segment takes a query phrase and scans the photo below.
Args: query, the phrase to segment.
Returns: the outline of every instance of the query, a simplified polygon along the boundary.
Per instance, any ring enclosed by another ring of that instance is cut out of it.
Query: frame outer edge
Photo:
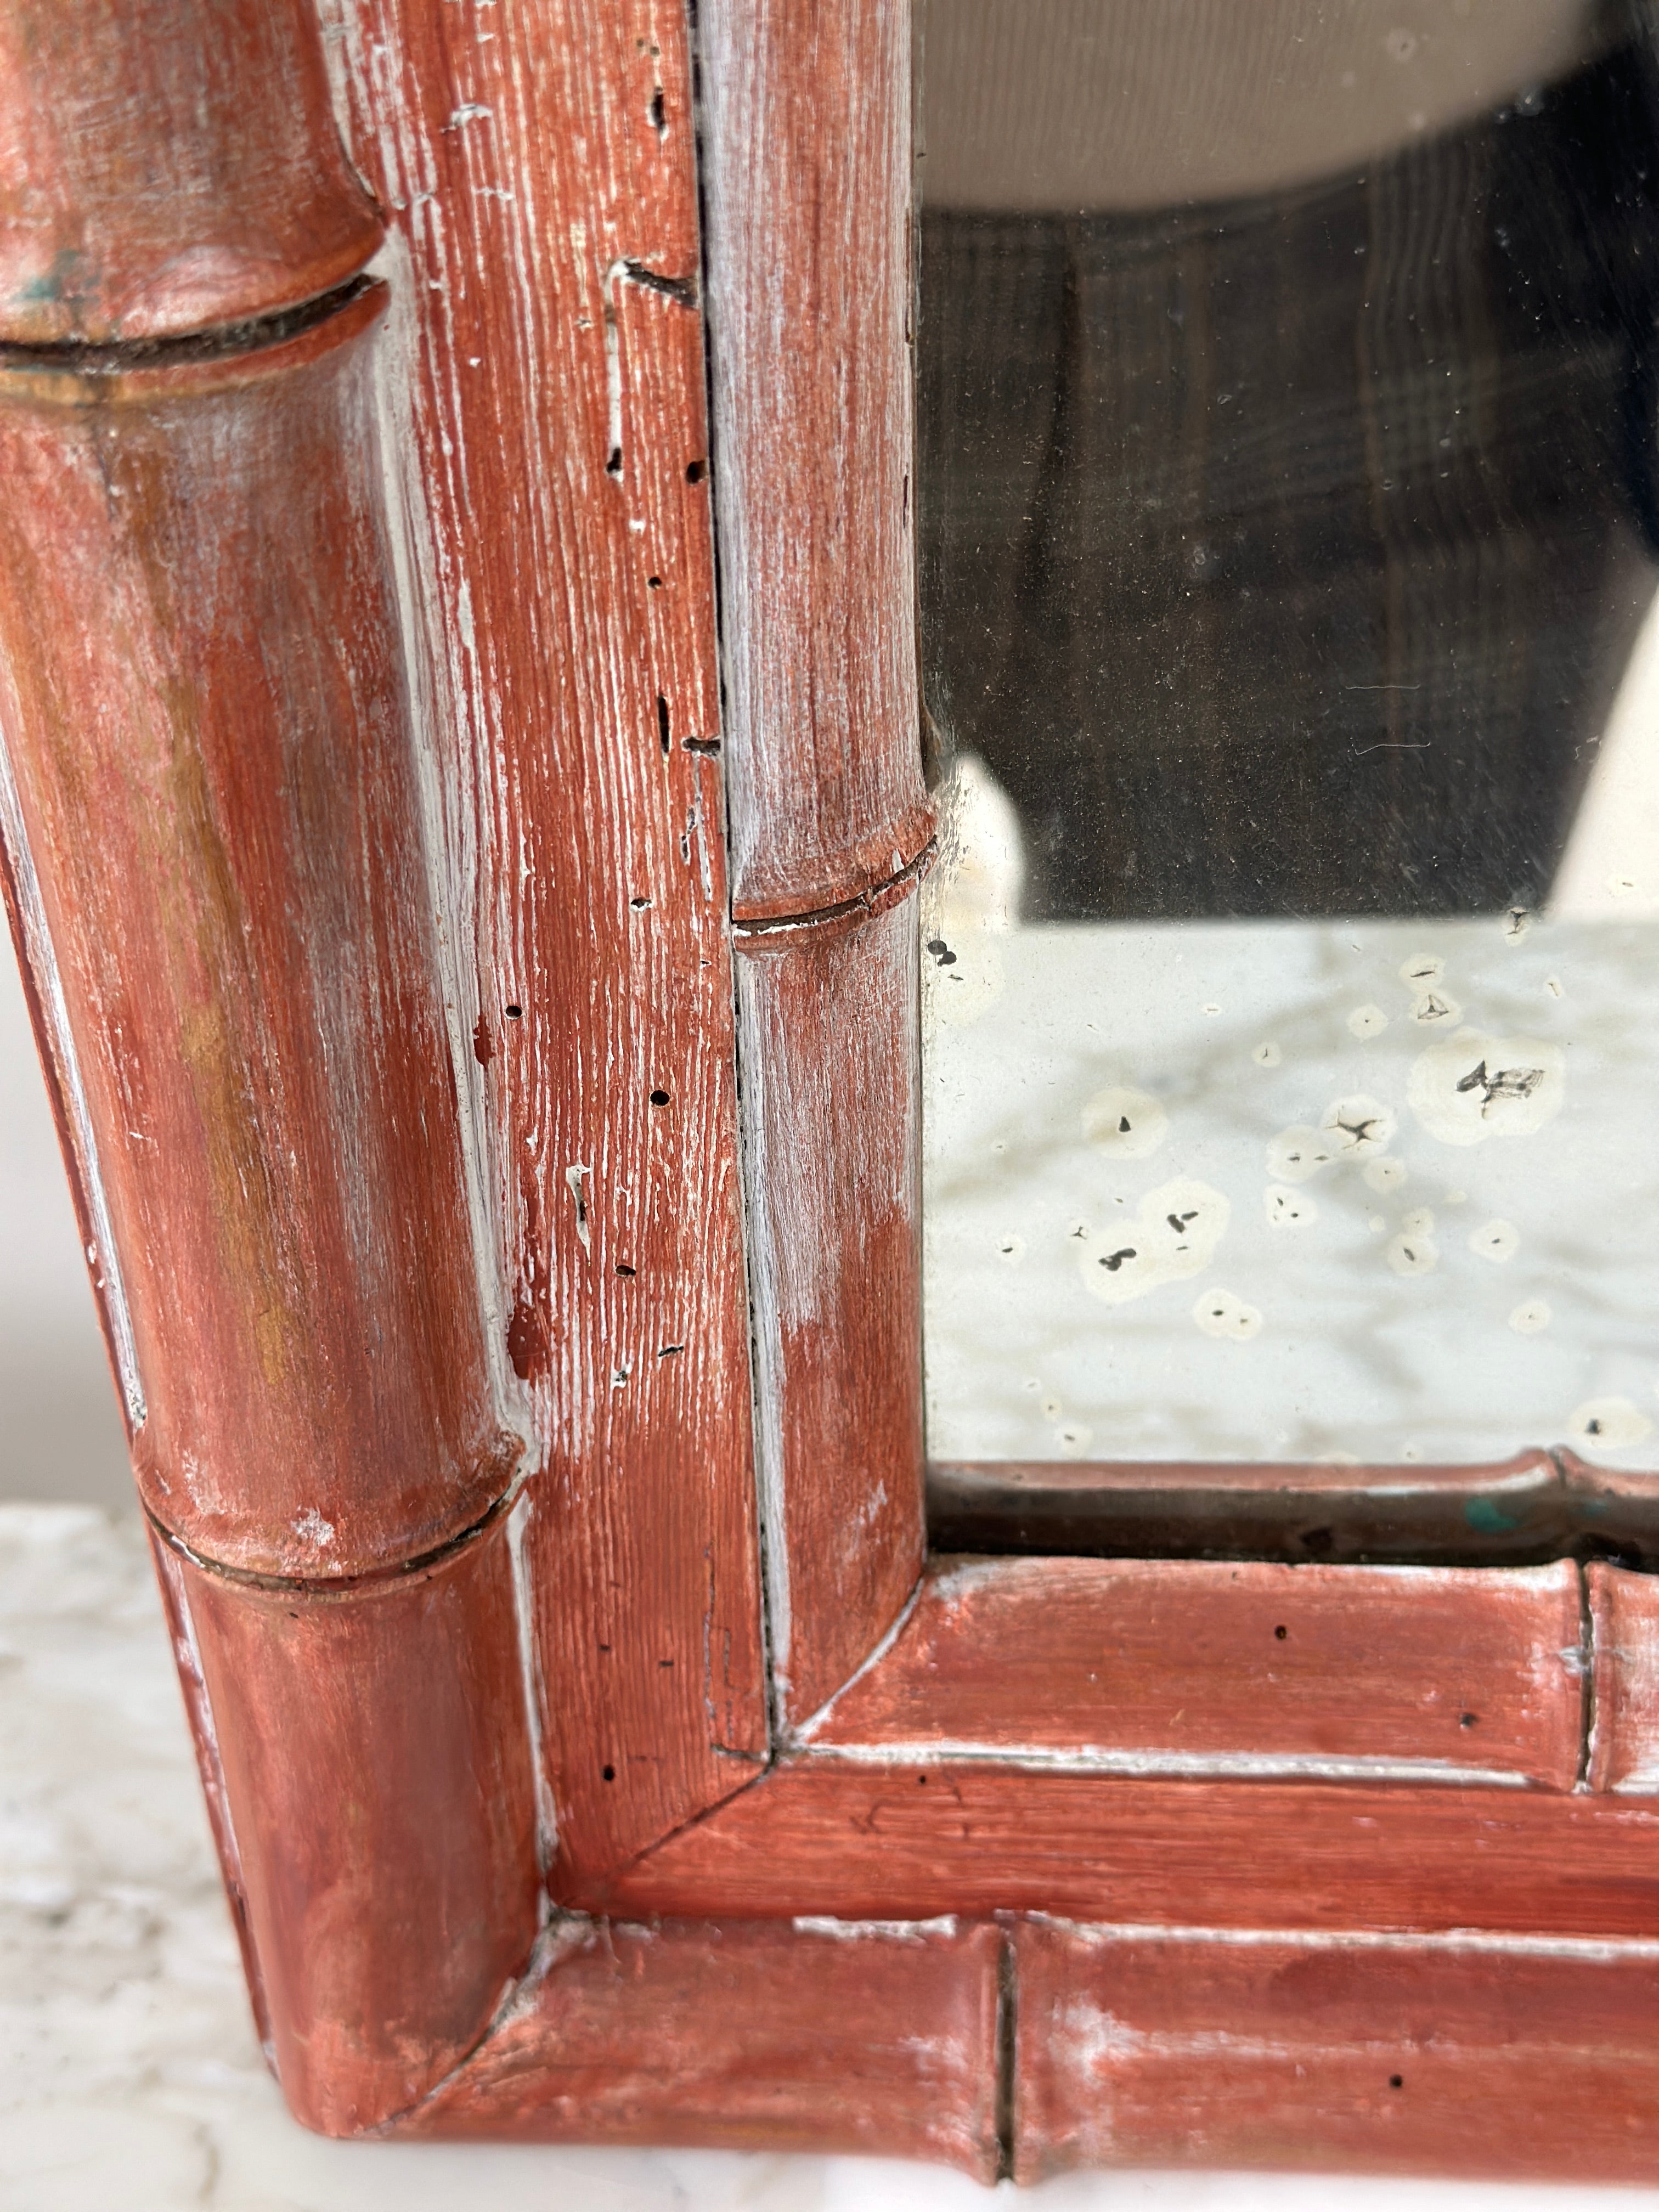
[[[532,1951],[541,1909],[532,1765],[503,1501],[522,1448],[492,1389],[466,1196],[378,463],[368,356],[385,288],[334,293],[375,250],[380,226],[333,132],[314,18],[293,0],[219,9],[178,0],[138,37],[118,9],[82,20],[27,4],[0,27],[0,137],[22,166],[21,217],[0,247],[0,338],[39,350],[5,360],[0,422],[14,495],[0,518],[8,874],[43,1059],[58,1103],[147,1502],[167,1528],[151,1543],[260,2034],[298,2117],[330,2132],[358,2132],[410,2103],[477,2039]],[[73,299],[30,273],[69,234],[80,240]],[[50,100],[32,78],[55,55]]]

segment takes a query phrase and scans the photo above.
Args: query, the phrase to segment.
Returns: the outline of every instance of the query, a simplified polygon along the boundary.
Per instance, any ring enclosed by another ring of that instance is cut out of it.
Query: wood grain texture
[[[1230,1927],[1425,1931],[1467,1929],[1535,1936],[1659,1938],[1659,1809],[1623,1798],[1525,1790],[1167,1780],[1023,1771],[967,1761],[866,1768],[805,1758],[784,1766],[584,1900],[592,1910],[703,1917],[812,1913],[907,1917],[1031,1910],[1085,1919]]]
[[[240,1898],[275,2067],[295,2115],[325,2133],[358,2133],[416,2102],[475,2045],[530,1954],[538,1924],[533,1774],[507,1525],[499,1519],[488,1532],[426,1568],[325,1594],[229,1579],[157,1542],[156,1555],[179,1635],[176,1651],[188,1691],[200,1685],[204,1761],[222,1791],[219,1830],[232,1896]]]
[[[1113,1772],[1278,1774],[1449,1781],[1510,1776],[1554,1790],[1571,1789],[1579,1770],[1584,1672],[1578,1569],[1571,1564],[1513,1571],[1054,1559],[935,1560],[892,1647],[859,1675],[802,1735],[812,1751],[870,1760],[1008,1756]]]
[[[756,1336],[757,1424],[769,1571],[769,1625],[779,1712],[786,1727],[801,1723],[849,1677],[892,1623],[921,1571],[923,1550],[916,898],[910,884],[885,910],[801,929],[742,937],[738,963]]]
[[[695,2144],[747,2149],[859,2152],[947,2161],[988,2182],[998,2170],[995,2126],[999,1935],[990,1925],[783,1925],[736,1921],[718,1926],[669,1923],[647,1927],[575,1922],[556,1930],[540,1976],[480,2052],[399,2128],[398,2134],[562,2142]]]
[[[1659,1796],[1659,1583],[1648,1576],[1593,1562],[1585,1571],[1594,1644],[1593,1717],[1587,1777],[1591,1789],[1639,1796]]]
[[[1024,1921],[1012,1928],[1018,1990],[1013,2109],[1016,2179],[1028,2184],[1079,2166],[1248,2167],[1605,2183],[1659,2179],[1659,1949],[1495,1948],[1272,1937],[1242,1942],[1204,1932],[1164,1937]]]
[[[744,1780],[766,1743],[744,1276],[737,1182],[734,1059],[689,57],[682,10],[649,0],[534,0],[492,17],[487,40],[440,0],[329,0],[324,12],[349,146],[391,217],[395,349],[386,398],[401,465],[407,592],[432,678],[428,714],[441,810],[442,906],[457,956],[455,1020],[473,1042],[474,1123],[497,1241],[499,1325],[543,1442],[525,1547],[563,1880],[619,1862]]]
[[[307,1583],[239,1578],[161,1543],[157,1555],[255,2002],[296,2111],[328,2131],[884,2150],[995,2172],[1008,2025],[1017,2024],[1016,2157],[1027,2178],[1083,2159],[1190,2157],[1528,2172],[1508,2110],[1595,2105],[1571,2171],[1642,2179],[1659,1942],[1659,1807],[1647,1805],[1646,1585],[1594,1568],[1597,1796],[1578,1791],[1583,1649],[1577,1575],[1002,1563],[934,1578],[886,1651],[813,1722],[898,1618],[922,1563],[914,872],[927,844],[909,631],[906,8],[714,0],[706,13],[720,403],[740,951],[730,945],[689,49],[671,0],[527,0],[480,33],[441,0],[322,0],[349,143],[392,218],[389,333],[370,354],[371,293],[326,320],[208,343],[161,367],[13,360],[0,440],[27,514],[0,512],[0,714],[19,758],[13,873],[97,1254],[118,1245],[146,1497],[191,1542]],[[137,204],[124,263],[91,224],[70,241],[97,279],[26,273],[60,336],[123,337],[223,316],[264,246],[195,226],[179,259]],[[1546,1540],[1562,1494],[1620,1499],[1606,1526],[1647,1558],[1641,1483],[1531,1461],[1431,1499],[1514,1558]],[[768,1775],[732,1018],[741,1003],[762,1398],[757,1422],[783,1727],[815,1747]],[[270,251],[260,310],[297,302],[368,207],[342,163],[343,190]],[[305,215],[259,117],[240,149],[200,151],[173,201],[237,212],[236,157]],[[262,16],[318,176],[314,58],[284,3]],[[558,1895],[681,1920],[537,1929],[555,1817]],[[1229,1780],[1054,1770],[1104,1756],[1224,1763]],[[1274,1520],[1284,1541],[1358,1542],[1340,1479],[1328,1521]],[[1150,1929],[988,1926],[1034,1909]],[[508,1522],[520,1425],[538,1462]],[[1373,1759],[1410,1785],[1331,1779]]]
[[[1565,1480],[1548,1453],[1536,1450],[1492,1467],[1433,1468],[1207,1462],[1081,1463],[994,1462],[935,1463],[927,1469],[928,1522],[933,1542],[941,1551],[1279,1559],[1289,1562],[1518,1565],[1557,1559],[1571,1548],[1579,1523]]]
[[[278,343],[83,374],[13,358],[0,375],[0,465],[11,494],[0,512],[0,714],[88,1111],[131,1320],[143,1406],[134,1461],[146,1505],[200,1553],[246,1570],[336,1578],[422,1554],[477,1522],[503,1493],[521,1447],[495,1410],[461,1160],[461,1121],[439,983],[407,702],[380,506],[369,343],[381,295],[375,288]]]
[[[797,915],[854,899],[914,863],[933,831],[922,778],[915,640],[909,7],[891,0],[705,0],[699,10],[714,399],[731,757],[733,913],[740,921]]]
[[[161,0],[137,11],[114,0],[10,0],[0,15],[0,341],[38,344],[161,338],[288,309],[341,284],[368,261],[380,239],[377,214],[346,161],[332,122],[314,15],[304,0]]]

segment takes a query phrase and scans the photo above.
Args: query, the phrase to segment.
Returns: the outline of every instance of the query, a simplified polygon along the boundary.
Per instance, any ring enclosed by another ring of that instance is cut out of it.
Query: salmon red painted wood
[[[706,0],[696,14],[649,0],[527,0],[478,30],[442,0],[170,1],[76,24],[31,0],[0,0],[0,720],[6,882],[256,2013],[295,2111],[336,2133],[850,2149],[947,2160],[985,2180],[1127,2160],[1659,2180],[1651,1978],[1659,1961],[1655,1479],[1533,1451],[1477,1469],[1299,1468],[939,1467],[928,1561],[922,1416],[917,912],[933,851],[915,665],[909,10],[896,0]]]

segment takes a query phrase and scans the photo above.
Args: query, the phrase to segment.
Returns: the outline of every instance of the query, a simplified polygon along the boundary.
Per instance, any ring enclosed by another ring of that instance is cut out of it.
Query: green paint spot
[[[1476,1497],[1466,1502],[1463,1513],[1469,1526],[1480,1533],[1496,1534],[1516,1531],[1523,1526],[1522,1520],[1504,1513],[1493,1499]]]
[[[62,299],[70,289],[71,280],[82,257],[79,249],[67,248],[59,251],[49,268],[25,284],[14,296],[19,301],[35,303]]]

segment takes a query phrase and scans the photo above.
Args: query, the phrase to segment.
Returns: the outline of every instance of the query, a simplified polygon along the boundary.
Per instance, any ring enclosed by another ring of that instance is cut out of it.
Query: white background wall
[[[0,1498],[68,1499],[125,1504],[130,1498],[124,1437],[60,1159],[47,1097],[33,1045],[21,983],[8,942],[0,951]]]

